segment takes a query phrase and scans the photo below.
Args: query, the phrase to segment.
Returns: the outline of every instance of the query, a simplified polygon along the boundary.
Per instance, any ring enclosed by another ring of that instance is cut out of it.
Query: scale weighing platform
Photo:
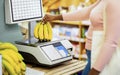
[[[25,61],[28,62],[36,64],[40,64],[48,66],[52,66],[60,63],[63,62],[67,61],[72,59],[72,52],[71,54],[73,47],[72,49],[72,44],[67,40],[56,40],[58,41],[54,41],[42,43],[28,44],[23,43],[19,42],[16,42],[16,45],[19,50],[19,51],[22,55],[23,56]]]

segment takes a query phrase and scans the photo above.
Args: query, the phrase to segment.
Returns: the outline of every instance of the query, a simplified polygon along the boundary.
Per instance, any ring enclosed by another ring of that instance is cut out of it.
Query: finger
[[[44,24],[48,22],[47,21],[45,17],[42,21]]]
[[[46,20],[46,18],[45,17],[40,21],[45,22]]]
[[[49,21],[50,21],[49,16],[46,15],[43,19],[43,20],[45,23]]]

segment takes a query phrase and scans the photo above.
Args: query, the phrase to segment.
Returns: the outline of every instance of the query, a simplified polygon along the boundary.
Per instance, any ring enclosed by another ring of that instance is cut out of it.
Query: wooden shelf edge
[[[88,26],[92,24],[88,21],[64,21],[54,20],[56,21],[52,21],[51,23],[56,24],[62,24],[73,25],[77,25],[80,26],[78,25],[84,26]]]
[[[50,23],[57,24],[61,24],[74,25],[79,25],[77,26],[81,25],[81,21],[61,21],[55,20],[57,21],[53,21]]]

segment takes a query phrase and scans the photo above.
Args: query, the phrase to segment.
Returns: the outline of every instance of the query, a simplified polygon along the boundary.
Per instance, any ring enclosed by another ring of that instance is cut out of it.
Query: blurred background
[[[81,9],[84,7],[86,7],[94,3],[96,0],[42,0],[44,12],[55,14],[59,14],[68,12],[72,12],[76,10]]]

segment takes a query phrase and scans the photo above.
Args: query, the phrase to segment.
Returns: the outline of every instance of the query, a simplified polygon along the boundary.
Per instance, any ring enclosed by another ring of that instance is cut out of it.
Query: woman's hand
[[[62,15],[55,15],[47,14],[43,17],[42,21],[45,22],[56,20],[63,20],[63,19]]]
[[[88,75],[99,75],[100,72],[93,68],[92,68],[89,73]]]

